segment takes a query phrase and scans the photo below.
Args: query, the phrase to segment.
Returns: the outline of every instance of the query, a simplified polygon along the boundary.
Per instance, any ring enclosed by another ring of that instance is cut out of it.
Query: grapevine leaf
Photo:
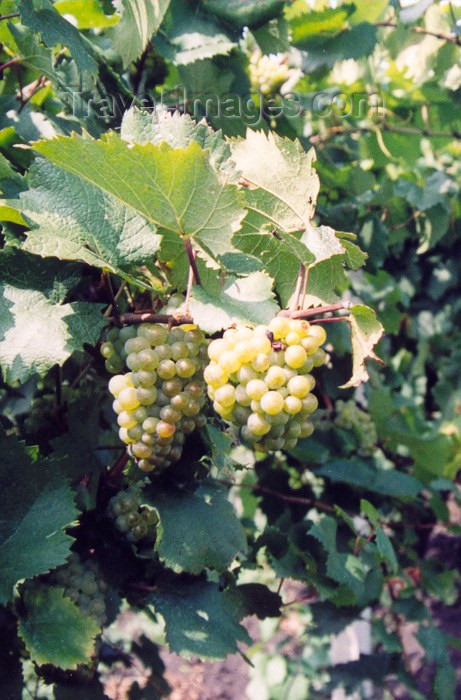
[[[9,161],[0,152],[0,180],[15,176],[15,172]]]
[[[410,475],[396,470],[381,470],[371,468],[367,463],[360,460],[330,460],[328,464],[316,470],[316,473],[334,482],[350,484],[370,491],[401,499],[414,499],[422,489],[422,483]]]
[[[345,240],[341,240],[341,244],[345,251],[345,260],[347,267],[353,270],[357,270],[364,265],[368,255],[361,250],[357,245],[349,241]]]
[[[29,265],[31,257],[20,251],[5,250],[0,252],[0,364],[8,381],[25,381],[35,373],[43,375],[56,363],[62,365],[74,351],[82,349],[84,343],[95,344],[105,323],[101,311],[101,305],[83,302],[61,303],[61,299],[56,299],[53,292],[44,288],[43,275],[40,271],[41,260],[37,257],[37,280],[32,276],[25,279],[21,268],[22,262]]]
[[[238,591],[220,591],[217,585],[202,580],[189,582],[185,581],[171,584],[165,589],[154,592],[149,598],[156,611],[165,619],[167,641],[172,651],[186,658],[196,655],[202,658],[220,659],[238,651],[237,641],[250,643],[250,636],[238,622],[245,613],[238,604]]]
[[[347,586],[358,598],[361,594],[367,569],[360,559],[353,555],[338,552],[337,547],[337,522],[329,516],[325,516],[309,530],[309,534],[320,542],[326,550],[327,554],[326,568],[328,576],[339,583]]]
[[[246,190],[245,196],[249,211],[242,224],[242,229],[234,236],[234,241],[237,248],[263,263],[265,269],[274,280],[283,305],[287,304],[294,290],[300,263],[307,264],[315,262],[315,256],[308,249],[295,232],[287,233],[283,228],[284,223],[277,215],[278,208],[275,199],[269,194],[261,190]]]
[[[128,266],[145,263],[154,257],[160,245],[161,237],[156,231],[156,227],[133,209],[91,183],[78,176],[63,170],[39,157],[29,171],[29,190],[21,194],[20,205],[23,214],[31,221],[33,226],[24,245],[24,249],[42,256],[55,256],[61,259],[81,261],[116,273],[123,277],[128,275]]]
[[[146,501],[158,512],[160,520],[155,548],[162,562],[176,573],[187,572],[197,575],[207,567],[221,572],[226,570],[237,554],[246,551],[246,541],[243,529],[235,514],[232,506],[225,497],[222,490],[210,485],[204,485],[194,493],[179,491],[169,493],[158,491]]]
[[[239,203],[239,194],[237,188],[229,184],[226,176],[219,177],[210,162],[209,154],[193,141],[186,148],[174,149],[167,144],[128,144],[113,132],[109,132],[101,141],[78,136],[62,137],[37,143],[34,147],[56,165],[110,194],[160,228],[189,236],[214,257],[234,250],[231,241],[234,232],[239,228],[244,212]]]
[[[287,14],[290,21],[290,26],[292,33],[292,41],[296,44],[303,48],[305,44],[316,39],[324,42],[326,38],[335,36],[342,31],[347,28],[347,20],[355,8],[352,4],[343,4],[340,6],[319,11],[309,10],[308,6],[303,6],[303,12],[299,13],[298,8],[290,8]]]
[[[142,54],[153,34],[157,32],[169,5],[170,0],[117,0],[116,6],[121,17],[117,25],[108,33],[114,47],[122,57],[124,68]]]
[[[223,137],[221,131],[215,131],[203,120],[197,123],[187,114],[181,114],[177,112],[155,112],[151,114],[133,107],[125,113],[121,125],[121,136],[124,140],[142,145],[148,143],[159,145],[164,142],[175,148],[186,148],[192,141],[198,143],[202,149],[209,149],[211,154],[211,162],[218,166],[226,164],[229,169],[230,147]]]
[[[119,22],[119,17],[116,13],[108,15],[104,13],[102,5],[98,0],[58,0],[54,5],[55,9],[63,16],[70,15],[74,17],[77,23],[78,29],[91,29],[111,27],[115,25]]]
[[[380,526],[376,531],[376,543],[380,554],[383,559],[389,566],[392,573],[397,574],[399,567],[396,555],[395,550],[389,537]]]
[[[101,462],[97,459],[95,451],[98,444],[98,421],[99,405],[94,401],[94,397],[89,397],[70,405],[67,410],[66,415],[68,430],[51,441],[53,449],[53,461],[58,462],[64,466],[66,475],[73,479],[85,474],[97,474],[101,469]],[[74,448],[78,444],[78,451]]]
[[[19,7],[22,23],[33,31],[42,36],[44,42],[49,48],[53,48],[56,44],[64,44],[70,51],[80,71],[89,73],[93,75],[97,75],[97,63],[89,52],[88,48],[90,44],[86,42],[78,30],[58,13],[50,0],[21,0]]]
[[[286,231],[298,231],[304,228],[313,216],[319,188],[319,179],[313,167],[315,154],[312,149],[306,154],[299,142],[281,138],[275,134],[248,130],[246,138],[234,142],[232,148],[233,158],[244,179],[252,186],[260,188],[275,199],[272,209],[277,210],[277,218],[280,228]]]
[[[339,241],[333,229],[327,226],[323,226],[315,227],[309,224],[301,239],[301,241],[313,255],[315,259],[314,265],[338,255],[344,255],[345,251],[341,241]]]
[[[267,324],[280,309],[273,297],[271,278],[263,272],[255,272],[244,278],[229,277],[219,294],[211,293],[201,285],[193,288],[190,303],[190,311],[195,322],[207,333],[213,333],[227,327],[236,322],[255,324]]]
[[[156,50],[168,60],[173,62],[178,66],[213,57],[217,55],[227,55],[236,45],[229,35],[218,25],[208,17],[199,13],[182,0],[172,0],[169,11],[166,16],[162,28],[162,34],[156,38]]]
[[[95,637],[100,633],[100,629],[94,620],[80,612],[75,603],[64,595],[64,589],[40,585],[34,585],[24,591],[23,599],[25,611],[25,615],[20,619],[18,631],[20,636],[24,642],[32,660],[39,665],[50,664],[62,669],[76,669],[78,664],[88,663],[95,650]]]
[[[233,465],[233,461],[230,456],[230,452],[232,447],[232,441],[229,435],[215,427],[210,422],[201,430],[201,435],[211,452],[211,459],[214,466],[219,470],[232,469]]]
[[[373,348],[378,343],[382,336],[384,331],[382,324],[377,320],[375,312],[367,306],[361,305],[354,305],[350,311],[350,319],[351,335],[353,355],[353,371],[351,379],[340,388],[348,388],[357,386],[361,383],[369,379],[368,371],[365,366],[365,359],[371,358],[383,365],[385,363],[375,354]]]
[[[287,22],[282,18],[274,18],[260,28],[253,30],[253,34],[256,41],[263,54],[268,54],[286,52],[290,50],[290,45]]]
[[[258,27],[263,25],[270,20],[278,16],[283,10],[284,3],[279,0],[235,0],[231,3],[226,0],[201,0],[201,5],[205,11],[227,22],[240,29],[246,26],[251,27]],[[277,51],[273,47],[272,52]]]
[[[54,72],[52,68],[52,51],[40,44],[36,33],[20,25],[11,24],[9,29],[14,39],[20,53],[21,64],[50,78],[54,77]]]
[[[68,555],[73,539],[62,530],[74,521],[78,513],[74,505],[73,495],[69,486],[57,475],[55,466],[50,460],[34,463],[24,447],[13,438],[3,436],[1,440],[2,452],[2,460],[0,464],[0,486],[2,494],[2,519],[0,523],[0,566],[2,573],[0,584],[0,603],[7,603],[13,592],[13,588],[19,580],[32,577],[46,572],[64,563]]]

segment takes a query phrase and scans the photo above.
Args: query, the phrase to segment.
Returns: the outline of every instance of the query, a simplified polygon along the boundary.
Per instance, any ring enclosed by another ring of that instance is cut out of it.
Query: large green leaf
[[[186,572],[198,574],[206,568],[213,569],[222,572],[226,570],[238,553],[243,553],[247,547],[244,531],[222,489],[209,485],[205,485],[192,494],[185,491],[166,492],[158,491],[144,501],[157,510],[160,520],[155,548],[162,562],[177,573]]]
[[[178,65],[186,65],[196,61],[211,58],[217,55],[227,55],[237,44],[222,27],[205,15],[199,14],[196,9],[191,7],[189,3],[182,0],[171,0],[170,7],[162,27],[162,31],[156,39],[156,50],[169,60]]]
[[[0,252],[0,364],[8,381],[24,381],[36,373],[43,375],[55,364],[63,364],[74,351],[82,349],[84,343],[95,344],[105,323],[101,310],[101,305],[82,302],[62,303],[62,289],[56,280],[60,294],[56,296],[55,280],[51,273],[57,269],[37,257],[35,264],[31,263],[34,257],[16,249],[6,249]]]
[[[265,272],[255,272],[243,278],[228,277],[219,293],[213,288],[210,292],[203,286],[194,286],[190,302],[190,311],[195,322],[206,332],[211,333],[227,328],[234,322],[254,324],[254,325],[268,323],[273,317],[280,310],[273,296],[271,279]]]
[[[68,555],[73,539],[63,530],[74,521],[78,513],[75,507],[72,491],[57,473],[56,467],[51,461],[33,462],[23,445],[11,437],[1,437],[2,458],[0,465],[0,487],[2,495],[2,517],[0,523],[0,603],[8,602],[13,593],[13,588],[19,580],[32,577],[46,572],[64,563]]]
[[[244,606],[239,605],[238,591],[221,591],[216,584],[199,580],[191,582],[184,581],[171,584],[166,588],[152,593],[149,599],[154,608],[165,620],[167,641],[172,651],[186,658],[197,655],[203,658],[220,659],[238,651],[237,642],[250,642],[250,636],[238,622],[246,613]]]
[[[316,153],[312,150],[305,154],[299,142],[281,138],[275,134],[248,130],[246,138],[238,140],[232,144],[232,155],[243,177],[250,185],[262,189],[267,195],[263,206],[276,212],[278,226],[287,232],[303,230],[307,226],[313,215],[319,189],[319,179],[313,167]]]
[[[124,140],[142,145],[148,143],[158,145],[164,142],[175,148],[186,148],[192,142],[196,142],[204,149],[209,149],[211,153],[211,162],[217,166],[224,166],[228,170],[232,169],[232,162],[227,161],[230,157],[230,146],[224,139],[220,131],[215,131],[203,120],[197,124],[188,114],[165,112],[151,113],[134,108],[127,111],[124,115],[121,127],[121,136]]]
[[[32,228],[24,245],[24,249],[42,256],[53,256],[67,260],[77,260],[126,276],[131,266],[143,264],[153,259],[160,245],[161,237],[156,231],[155,225],[115,197],[82,178],[55,166],[43,158],[37,158],[29,173],[29,190],[21,194],[19,206],[22,212],[32,222]]]
[[[125,67],[141,55],[151,38],[158,30],[169,5],[170,0],[117,0],[116,6],[121,16],[120,21],[109,33],[113,45],[122,58]]]
[[[209,154],[193,141],[185,148],[175,149],[165,143],[158,145],[147,143],[140,145],[127,143],[114,133],[110,132],[100,141],[78,136],[58,138],[37,143],[34,148],[56,165],[111,195],[160,228],[190,237],[202,248],[215,256],[234,250],[231,241],[234,232],[239,228],[244,212],[239,203],[239,194],[236,187],[228,183],[228,179],[222,172],[219,176],[211,164]]]
[[[49,664],[65,670],[76,669],[79,664],[88,663],[95,650],[95,638],[100,633],[100,629],[94,620],[80,612],[76,604],[64,595],[64,589],[38,585],[25,588],[23,599],[24,607],[24,614],[20,619],[18,631],[20,636],[24,642],[32,660],[39,665]]]
[[[80,71],[86,71],[93,75],[97,74],[97,64],[92,55],[89,42],[85,41],[80,32],[57,12],[50,0],[21,0],[18,4],[22,23],[36,33],[42,36],[44,42],[49,48],[53,48],[56,44],[63,44],[69,49]]]

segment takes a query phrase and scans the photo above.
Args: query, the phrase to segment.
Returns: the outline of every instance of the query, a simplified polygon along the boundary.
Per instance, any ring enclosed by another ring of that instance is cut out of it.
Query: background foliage
[[[3,432],[0,602],[4,644],[0,653],[1,697],[105,697],[96,668],[139,658],[153,672],[143,691],[133,685],[129,697],[157,698],[166,693],[156,646],[146,637],[122,640],[123,651],[44,576],[66,562],[71,547],[83,555],[92,552],[109,591],[106,592],[107,624],[114,620],[122,603],[163,621],[168,647],[186,657],[219,659],[240,649],[254,663],[249,691],[257,698],[330,698],[334,688],[371,697],[456,698],[456,656],[461,642],[440,626],[435,612],[457,604],[459,521],[456,477],[461,461],[459,157],[461,126],[457,108],[461,86],[459,8],[449,3],[419,3],[403,9],[384,0],[316,4],[313,9],[300,0],[0,0],[0,400]],[[351,384],[350,338],[345,323],[328,324],[329,365],[321,370],[317,384],[321,409],[314,437],[299,442],[291,452],[264,457],[235,448],[217,420],[191,440],[188,458],[140,498],[160,518],[153,560],[125,541],[107,516],[107,503],[123,483],[125,463],[109,406],[108,373],[96,347],[107,324],[104,314],[120,289],[120,311],[186,291],[189,264],[179,233],[191,239],[197,256],[202,285],[193,288],[189,309],[200,326],[211,334],[237,320],[266,323],[291,297],[300,261],[311,266],[307,304],[356,303],[354,317],[358,327]],[[300,582],[301,600],[294,603],[303,632],[299,652],[284,655],[282,642],[267,655],[252,641],[241,622],[250,613],[263,620],[259,635],[275,635],[293,606],[281,608],[284,578]],[[236,117],[208,114],[210,126],[168,115],[161,121],[132,109],[161,99],[172,114],[177,106],[197,118],[206,113],[194,98],[254,98],[254,111]],[[259,114],[269,96],[252,80],[251,65],[274,52],[284,77],[272,85],[273,108],[294,91],[303,105],[299,114]],[[371,621],[371,643],[355,661],[333,665],[329,638],[364,616]],[[372,314],[361,303],[376,311],[386,333],[377,350],[386,368],[369,365],[370,382],[356,388],[363,375],[360,353],[370,333],[380,336]],[[302,227],[312,214],[318,189],[309,148],[315,146],[320,181],[316,213],[318,243],[311,249],[302,244]],[[346,110],[337,96],[379,95],[379,109]],[[428,547],[438,532],[449,538],[449,558]],[[353,232],[367,256],[339,232]],[[415,658],[408,651],[409,635],[418,646]],[[279,236],[269,236],[268,220]]]

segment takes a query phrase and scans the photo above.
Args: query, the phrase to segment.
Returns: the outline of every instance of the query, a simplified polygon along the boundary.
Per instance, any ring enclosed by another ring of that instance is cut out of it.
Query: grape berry
[[[310,325],[307,321],[276,317],[266,326],[258,326],[253,329],[244,326],[228,329],[221,338],[211,342],[208,348],[210,362],[205,369],[204,376],[215,411],[225,420],[239,427],[241,440],[254,444],[261,451],[292,449],[300,438],[310,437],[314,429],[309,417],[317,408],[318,402],[312,393],[315,383],[311,370],[324,364],[327,355],[320,347],[326,340],[325,330],[319,325]]]

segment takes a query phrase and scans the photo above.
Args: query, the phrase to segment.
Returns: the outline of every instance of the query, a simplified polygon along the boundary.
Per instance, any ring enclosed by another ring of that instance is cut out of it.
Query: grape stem
[[[201,281],[196,262],[196,255],[194,251],[189,237],[184,237],[184,243],[185,249],[188,256],[190,266],[193,272],[194,279],[197,285],[201,285]]]
[[[303,281],[305,274],[305,267],[302,262],[299,269],[295,291],[293,295],[292,303],[290,307],[291,311],[297,311],[300,306],[301,294],[303,285]]]
[[[308,318],[326,313],[342,310],[350,309],[353,305],[351,302],[343,302],[337,304],[322,306],[304,310],[295,311],[287,309],[288,310],[283,310],[277,315],[279,316],[293,318],[297,319],[302,318]]]
[[[134,325],[144,323],[156,323],[167,324],[174,326],[193,323],[193,319],[187,314],[180,314],[176,315],[168,314],[159,314],[149,311],[144,312],[133,312],[125,313],[120,315],[120,321],[126,325]],[[115,324],[115,320],[112,316],[109,320]]]

